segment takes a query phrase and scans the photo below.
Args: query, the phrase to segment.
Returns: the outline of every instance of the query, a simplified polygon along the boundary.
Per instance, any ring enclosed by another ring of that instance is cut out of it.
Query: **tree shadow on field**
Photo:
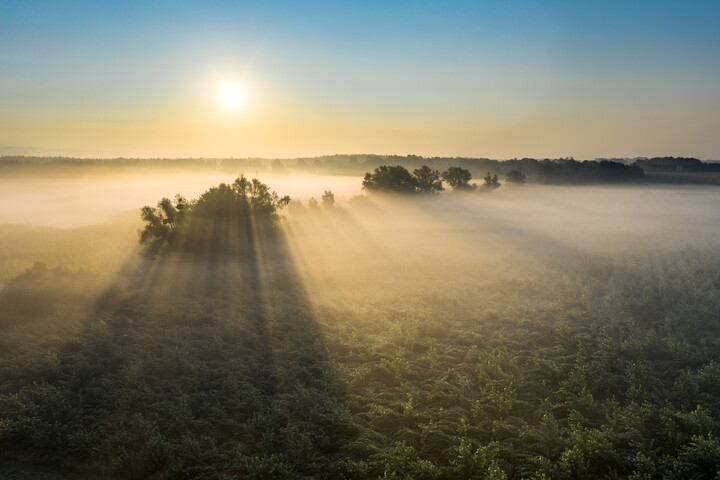
[[[282,231],[266,232],[259,226],[245,231],[225,225],[215,225],[209,241],[187,245],[154,260],[148,259],[119,279],[113,291],[106,294],[77,337],[60,349],[57,370],[41,383],[26,387],[27,408],[0,412],[13,422],[32,410],[34,425],[14,429],[12,436],[0,435],[0,442],[22,456],[50,464],[61,460],[72,469],[125,478],[207,478],[228,475],[255,478],[336,478],[344,473],[343,448],[354,433],[320,328]]]

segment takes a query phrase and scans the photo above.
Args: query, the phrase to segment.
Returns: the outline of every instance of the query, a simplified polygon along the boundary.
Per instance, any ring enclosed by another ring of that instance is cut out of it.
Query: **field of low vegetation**
[[[720,215],[716,207],[720,194],[710,187],[563,187],[530,185],[489,177],[470,187],[399,197],[377,187],[378,169],[366,175],[365,195],[337,202],[332,192],[319,190],[315,201],[291,199],[245,177],[211,188],[194,200],[166,192],[167,199],[99,225],[70,229],[0,224],[0,478],[291,479],[706,479],[720,476]],[[454,172],[428,170],[401,179],[417,191]]]

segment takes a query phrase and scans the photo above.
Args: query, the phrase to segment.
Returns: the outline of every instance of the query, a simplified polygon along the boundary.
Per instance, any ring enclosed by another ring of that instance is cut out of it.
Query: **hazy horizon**
[[[640,2],[510,4],[505,2],[459,3],[336,4],[328,2],[298,5],[288,2],[241,4],[224,1],[176,4],[131,2],[115,5],[73,1],[56,4],[34,1],[1,3],[0,17],[0,146],[28,146],[86,156],[161,157],[297,157],[349,152],[515,158],[678,156],[720,159],[720,90],[720,38],[715,31],[720,10],[717,2],[653,2],[650,9]]]
[[[454,1],[182,1],[0,0],[0,479],[51,480],[119,479],[430,480],[720,479],[720,1]]]
[[[717,158],[711,157],[694,157],[690,155],[667,155],[611,156],[607,155],[590,158],[583,158],[571,155],[557,157],[535,156],[520,157],[520,156],[497,158],[478,155],[474,156],[455,157],[448,155],[439,155],[427,156],[409,152],[403,154],[389,153],[357,152],[337,152],[310,156],[292,155],[283,157],[261,156],[210,156],[206,155],[165,157],[112,155],[105,152],[91,152],[72,150],[57,150],[26,146],[0,146],[0,156],[10,157],[47,158],[72,158],[92,160],[96,159],[100,160],[127,159],[139,160],[152,159],[182,160],[189,159],[206,159],[237,160],[248,159],[271,160],[291,160],[309,158],[319,158],[337,156],[360,156],[364,155],[382,157],[401,156],[415,156],[428,159],[437,158],[453,158],[484,159],[496,161],[505,161],[522,158],[533,158],[539,160],[546,159],[569,158],[579,161],[587,161],[607,159],[616,160],[629,160],[658,157],[695,158],[707,162],[720,162],[720,154]]]

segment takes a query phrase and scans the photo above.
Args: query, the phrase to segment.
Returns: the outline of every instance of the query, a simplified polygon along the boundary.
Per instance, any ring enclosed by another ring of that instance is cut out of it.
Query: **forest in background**
[[[57,157],[0,156],[0,172],[7,174],[25,174],[36,175],[45,172],[52,173],[53,168],[69,173],[66,167],[74,167],[85,172],[90,167],[115,170],[156,169],[167,169],[210,170],[235,173],[240,172],[252,173],[336,175],[360,175],[383,164],[400,165],[410,170],[426,165],[442,170],[454,165],[469,170],[476,177],[484,175],[488,172],[502,176],[513,170],[518,170],[527,176],[529,181],[546,184],[580,184],[629,182],[719,184],[720,180],[720,161],[704,161],[694,158],[675,157],[635,158],[608,158],[578,161],[571,157],[552,159],[517,158],[505,160],[482,158],[402,156],[394,155],[357,154],[353,155],[332,155],[317,157],[284,159],[248,158],[186,158],[178,159],[156,158],[124,158],[104,159]]]
[[[0,473],[25,478],[603,478],[714,478],[720,463],[720,366],[720,257],[718,253],[718,192],[704,187],[652,190],[627,187],[565,190],[550,186],[490,195],[466,194],[403,198],[374,195],[363,201],[287,210],[278,235],[238,246],[239,232],[224,227],[211,248],[173,251],[159,258],[143,256],[138,244],[138,213],[80,229],[53,229],[31,226],[0,226],[1,270],[0,315]]]

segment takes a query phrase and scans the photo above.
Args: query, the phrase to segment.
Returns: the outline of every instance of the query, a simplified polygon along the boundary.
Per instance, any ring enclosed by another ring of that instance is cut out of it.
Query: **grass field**
[[[239,249],[231,234],[222,248],[204,252],[172,254],[158,259],[141,257],[137,245],[138,220],[132,212],[103,224],[69,229],[5,225],[0,227],[1,277],[6,283],[0,294],[0,476],[12,478],[398,478],[415,479],[520,478],[715,478],[720,464],[720,228],[719,193],[709,187],[543,187],[530,185],[483,194],[452,195],[421,199],[375,198],[369,201],[339,202],[337,208],[288,211],[278,238]]]

